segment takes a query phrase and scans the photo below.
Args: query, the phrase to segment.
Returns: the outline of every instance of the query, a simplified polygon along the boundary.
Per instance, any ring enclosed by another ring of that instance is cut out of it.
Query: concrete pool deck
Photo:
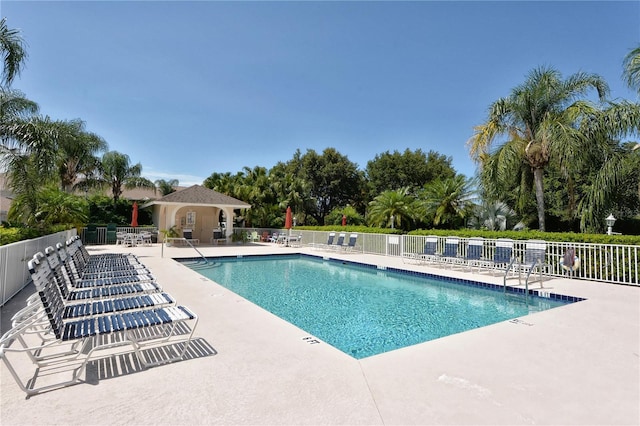
[[[549,279],[543,285],[550,292],[586,298],[587,300],[364,359],[356,360],[325,343],[309,344],[310,335],[170,259],[197,255],[189,247],[163,247],[158,244],[151,247],[89,246],[90,253],[135,252],[167,292],[200,316],[195,343],[186,360],[145,370],[134,369],[122,358],[115,359],[109,369],[97,362],[87,372],[86,383],[55,390],[28,398],[17,386],[3,362],[0,368],[0,424],[5,425],[66,424],[131,424],[314,425],[321,424],[366,425],[479,424],[640,425],[640,288],[568,279]],[[502,277],[404,263],[398,258],[371,255],[326,253],[333,257],[501,284]],[[269,244],[197,247],[206,256],[241,255],[295,252],[326,254],[306,248],[284,248]],[[29,286],[2,309],[2,332],[9,328],[8,317],[34,289]],[[21,367],[32,368],[28,360]]]

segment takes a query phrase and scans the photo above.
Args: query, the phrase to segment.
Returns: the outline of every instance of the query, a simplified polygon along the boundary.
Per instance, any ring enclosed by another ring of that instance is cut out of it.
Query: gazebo
[[[154,225],[160,230],[169,229],[175,226],[176,230],[191,229],[193,238],[202,241],[208,241],[212,239],[214,231],[220,231],[225,238],[233,234],[233,225],[234,209],[248,209],[252,206],[237,199],[199,185],[194,185],[189,187],[169,194],[159,199],[150,201],[139,208],[153,208],[152,217]],[[158,235],[159,241],[162,241],[163,235]]]

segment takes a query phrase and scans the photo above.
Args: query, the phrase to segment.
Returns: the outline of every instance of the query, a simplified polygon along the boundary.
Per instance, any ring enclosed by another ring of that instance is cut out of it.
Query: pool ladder
[[[509,273],[518,261],[518,274],[519,284],[523,283],[522,282],[522,270],[520,261],[514,257],[506,268],[505,273],[503,279],[503,290],[506,295],[507,283],[507,277]],[[525,302],[528,302],[529,284],[529,280],[532,273],[537,265],[540,269],[540,279],[542,279],[542,273],[540,263],[538,259],[536,259],[535,263],[531,265],[528,269],[525,280],[525,293],[524,291]]]
[[[207,263],[208,265],[209,261],[188,239],[186,239],[186,243],[196,251],[205,262],[206,263]]]
[[[207,264],[209,264],[209,261],[188,239],[183,239],[186,243],[188,245],[194,249],[198,254],[205,262]],[[163,256],[164,244],[163,242],[162,249],[162,258]]]

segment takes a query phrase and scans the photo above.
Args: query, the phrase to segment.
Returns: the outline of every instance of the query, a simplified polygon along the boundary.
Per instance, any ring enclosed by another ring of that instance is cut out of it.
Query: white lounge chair
[[[85,382],[81,377],[89,361],[132,352],[143,367],[151,366],[183,359],[197,325],[198,317],[186,307],[180,306],[133,310],[123,313],[96,315],[79,319],[64,319],[65,304],[54,278],[45,269],[45,263],[32,258],[28,263],[29,269],[45,310],[51,332],[46,340],[31,341],[31,331],[40,326],[39,318],[24,321],[13,327],[0,338],[0,356],[18,385],[28,396],[52,389]],[[25,354],[35,367],[27,374],[19,372],[10,359],[17,354]],[[70,379],[49,383],[41,383],[40,378],[49,377],[68,370],[71,375]],[[161,351],[154,351],[154,359],[148,359],[145,350],[161,347]]]

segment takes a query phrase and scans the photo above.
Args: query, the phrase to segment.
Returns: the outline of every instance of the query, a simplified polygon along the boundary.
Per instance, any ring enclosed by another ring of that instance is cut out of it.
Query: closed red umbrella
[[[138,207],[137,202],[134,202],[133,205],[132,217],[131,226],[133,227],[137,227],[138,225]]]
[[[285,228],[290,230],[292,228],[293,224],[292,212],[290,207],[287,207],[285,221]]]
[[[347,219],[346,215],[343,215],[342,218],[342,226],[346,226],[347,220]]]

